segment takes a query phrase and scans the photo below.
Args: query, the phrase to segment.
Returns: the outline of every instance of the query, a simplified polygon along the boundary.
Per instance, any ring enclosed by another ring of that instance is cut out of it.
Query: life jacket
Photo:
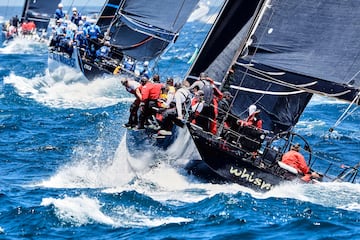
[[[210,105],[212,104],[213,99],[214,95],[214,91],[212,85],[207,81],[202,80],[202,81],[204,85],[202,89],[201,89],[204,93],[204,100],[205,104],[209,106]]]
[[[110,51],[109,47],[105,46],[103,46],[98,50],[96,51],[96,55],[99,57],[107,57]]]
[[[91,25],[90,25],[87,31],[90,38],[91,39],[96,39],[98,36],[98,32],[96,28],[96,26],[97,25],[93,24]]]

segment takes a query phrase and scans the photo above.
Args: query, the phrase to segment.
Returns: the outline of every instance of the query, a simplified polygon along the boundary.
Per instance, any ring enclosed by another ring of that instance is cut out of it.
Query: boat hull
[[[111,72],[105,69],[98,67],[96,64],[89,61],[85,61],[81,56],[79,49],[75,47],[71,56],[64,52],[49,49],[48,58],[48,67],[50,75],[55,79],[63,80],[64,76],[69,76],[68,78],[75,81],[78,80],[91,81],[97,78],[102,77],[107,74],[111,74]]]
[[[146,162],[145,161],[149,162],[149,167],[154,166],[157,162],[161,162],[165,159],[172,161],[172,165],[185,170],[187,174],[192,175],[201,180],[214,183],[225,183],[227,180],[217,174],[209,168],[209,166],[202,161],[187,129],[174,126],[172,130],[172,135],[168,136],[162,136],[157,134],[157,131],[151,129],[139,130],[127,130],[126,135],[126,144],[128,152],[132,159],[131,162],[134,165],[140,165],[136,163],[140,161]],[[163,158],[164,154],[168,157]]]
[[[236,183],[253,189],[257,191],[269,191],[275,186],[280,184],[281,182],[294,180],[298,178],[296,175],[280,167],[275,159],[272,159],[271,162],[266,161],[265,157],[229,144],[221,138],[217,138],[213,135],[193,127],[189,124],[189,129],[198,150],[204,163],[215,173],[224,179],[229,182]]]

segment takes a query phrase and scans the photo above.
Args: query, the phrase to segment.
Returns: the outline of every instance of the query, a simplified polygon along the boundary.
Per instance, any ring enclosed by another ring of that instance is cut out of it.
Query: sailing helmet
[[[58,6],[58,8],[63,8],[63,4],[61,3],[59,3]]]
[[[144,67],[147,67],[149,65],[149,61],[145,61],[143,64]]]
[[[249,116],[253,114],[257,109],[256,105],[252,105],[254,104],[250,105],[248,110],[249,112]]]
[[[233,98],[232,94],[228,91],[226,91],[223,93],[223,97],[228,97]]]
[[[207,78],[207,74],[205,72],[201,72],[199,76],[200,80],[206,80]]]
[[[72,7],[72,12],[77,12],[77,8],[75,6],[73,9]]]

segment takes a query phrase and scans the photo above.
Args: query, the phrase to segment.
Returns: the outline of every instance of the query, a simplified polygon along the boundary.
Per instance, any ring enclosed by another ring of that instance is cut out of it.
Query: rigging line
[[[243,50],[247,47],[247,43],[252,36],[254,34],[265,14],[269,9],[272,10],[269,18],[266,25],[266,29],[268,27],[274,14],[274,12],[271,8],[271,0],[265,0],[262,4],[256,15],[248,34],[247,39],[243,47],[242,45],[242,49],[238,54],[238,58]],[[230,106],[230,110],[233,107],[235,100],[239,94],[239,90],[237,90],[233,99]],[[242,78],[239,85],[241,86],[244,82],[248,71],[250,69],[246,68],[246,72]],[[259,97],[253,104],[257,105],[261,100],[264,96],[264,95],[260,97]],[[250,60],[251,64],[252,60],[258,49],[258,47],[256,47],[253,55]],[[265,31],[261,33],[259,41],[264,38],[265,32]],[[232,65],[237,62],[235,58]],[[269,89],[271,87],[270,84],[267,88]]]
[[[279,72],[274,72],[264,71],[260,69],[258,69],[256,70],[264,74],[278,76],[284,75],[287,73],[283,71]],[[244,63],[246,64],[237,62],[235,63],[246,68],[248,67],[251,68],[249,67],[254,67],[254,64],[246,63]]]
[[[110,23],[106,32],[106,35],[110,36],[110,32],[111,28],[119,19],[122,14],[123,6],[125,5],[125,1],[121,1],[119,4],[119,6],[111,22]],[[102,15],[102,13],[105,9],[105,6],[103,10],[101,13]],[[108,1],[107,2],[108,4]],[[101,18],[101,15],[100,16]]]
[[[230,85],[231,88],[239,90],[244,91],[255,93],[257,93],[267,95],[272,95],[283,96],[299,94],[305,92],[304,90],[295,91],[291,92],[277,92],[267,91],[252,89],[238,86],[232,85]]]
[[[149,36],[143,40],[142,41],[126,47],[118,45],[111,45],[117,48],[120,48],[122,50],[127,50],[138,47],[152,40],[153,38],[153,36]]]
[[[177,12],[176,16],[174,22],[173,20],[172,28],[174,28],[175,23],[179,17],[181,10],[184,6],[184,2],[186,1],[182,1],[182,2],[181,6]]]
[[[360,92],[349,105],[345,111],[343,113],[338,119],[335,123],[330,129],[329,127],[329,132],[333,132],[334,128],[338,126],[340,123],[357,110],[358,107],[357,106],[350,111],[351,108],[360,97]]]
[[[317,84],[317,81],[306,84],[298,85],[290,84],[278,79],[268,76],[267,75],[257,71],[257,69],[253,68],[248,68],[250,69],[254,72],[264,76],[267,78],[262,78],[252,74],[248,74],[243,71],[241,71],[248,75],[258,79],[274,83],[288,87],[296,89],[303,90],[309,93],[321,95],[329,97],[338,97],[346,94],[350,92],[351,92],[351,90],[347,90],[342,92],[331,94],[322,92],[307,88],[309,86],[311,86]]]
[[[218,5],[218,7],[215,12],[217,12],[215,21],[211,23],[210,22],[211,16],[207,15],[208,16],[206,20],[206,22],[199,19],[200,22],[203,22],[202,27],[196,32],[202,32],[208,24],[206,23],[210,23],[211,25],[210,29],[207,32],[203,40],[202,41],[199,52],[197,54],[195,57],[193,62],[197,63],[196,62],[203,49],[204,44],[207,42],[211,34],[214,29],[214,25],[218,22],[220,16],[224,10],[226,5],[227,5],[230,0],[223,0],[223,3]],[[183,78],[187,78],[188,75],[190,75],[193,68],[194,64],[191,64],[187,71],[183,77]],[[191,41],[188,41],[187,46],[190,46],[191,43],[194,42],[195,36],[197,34],[192,34],[192,36]]]
[[[68,9],[68,12],[72,12],[73,11],[69,11],[72,10],[72,5],[73,7],[74,0],[72,0],[72,1]]]
[[[267,78],[260,78],[253,74],[247,74],[261,80],[268,81],[274,83],[276,83],[280,85],[292,88],[303,90],[303,89],[300,88],[304,88],[310,86],[316,85],[318,82],[316,81],[304,84],[298,85],[288,83],[281,80],[267,75],[266,72],[263,71],[252,67],[248,67],[244,65],[241,63],[236,62],[236,64],[237,64],[246,68],[247,68],[252,71],[252,72],[257,73],[262,76],[264,76]]]

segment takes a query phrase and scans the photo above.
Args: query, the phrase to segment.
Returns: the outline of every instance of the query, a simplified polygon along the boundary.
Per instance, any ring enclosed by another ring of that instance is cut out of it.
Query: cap
[[[147,82],[148,80],[148,78],[146,77],[142,77],[140,81],[143,82]]]
[[[121,84],[124,85],[126,84],[128,80],[126,79],[121,79]]]
[[[154,74],[152,78],[153,80],[153,82],[158,83],[160,82],[160,76],[158,74]]]
[[[226,91],[223,93],[223,97],[227,97],[228,95],[228,97],[233,98],[232,94],[228,91]]]
[[[173,83],[174,82],[173,78],[169,77],[168,79],[167,77],[166,83]]]

